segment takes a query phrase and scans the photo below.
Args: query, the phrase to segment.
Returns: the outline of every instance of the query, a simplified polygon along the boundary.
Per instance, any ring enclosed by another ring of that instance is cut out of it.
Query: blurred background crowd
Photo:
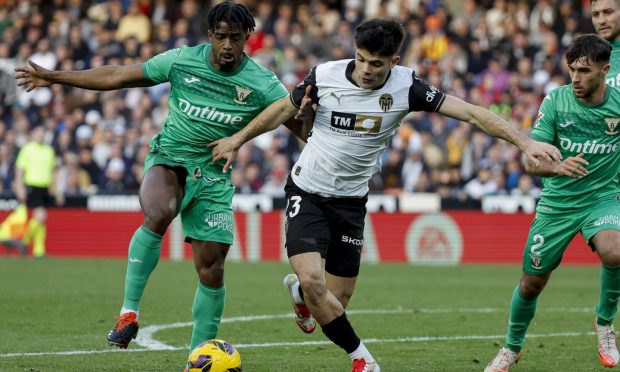
[[[109,64],[140,63],[167,49],[207,42],[206,15],[213,2],[192,0],[81,1],[77,0],[0,0],[0,196],[11,197],[16,154],[28,140],[33,127],[44,126],[45,140],[55,148],[58,166],[53,191],[72,198],[97,193],[136,193],[140,183],[149,140],[160,129],[168,113],[168,84],[101,93],[56,85],[27,92],[16,86],[13,69],[30,59],[48,69],[70,70],[91,68]],[[448,93],[493,110],[528,134],[540,103],[547,91],[569,82],[562,54],[575,35],[592,31],[588,0],[470,0],[456,1],[426,0],[329,0],[297,1],[246,0],[258,24],[247,45],[246,53],[261,64],[273,70],[289,90],[304,78],[312,66],[331,59],[353,58],[354,52],[353,31],[360,22],[369,17],[391,17],[400,19],[408,33],[401,51],[401,64],[413,68],[419,76]],[[371,192],[397,194],[404,192],[436,192],[443,198],[464,205],[485,195],[540,195],[539,181],[523,173],[518,148],[480,132],[469,124],[426,113],[411,113],[403,122],[384,156],[383,171],[371,180]],[[288,173],[303,145],[283,127],[248,142],[240,151],[231,177],[239,193],[262,193],[281,198]]]

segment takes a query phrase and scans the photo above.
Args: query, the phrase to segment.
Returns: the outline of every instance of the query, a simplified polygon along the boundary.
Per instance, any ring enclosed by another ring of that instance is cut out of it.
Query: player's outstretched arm
[[[546,143],[535,141],[526,136],[509,123],[501,118],[497,115],[482,107],[471,104],[451,95],[446,95],[445,100],[439,110],[439,113],[474,125],[494,136],[510,142],[522,150],[527,157],[535,164],[539,164],[541,159],[547,159],[551,161],[561,161],[562,157],[560,151],[553,145]]]
[[[574,178],[579,178],[584,176],[589,172],[585,167],[590,163],[583,158],[584,154],[582,153],[576,156],[567,158],[561,162],[551,161],[547,159],[539,159],[539,163],[537,166],[531,159],[527,158],[523,159],[524,161],[525,169],[527,173],[537,176],[545,177],[564,176]]]
[[[315,109],[312,97],[312,92],[315,86],[309,83],[304,91],[304,95],[301,101],[301,104],[296,115],[283,123],[290,131],[303,141],[306,142],[313,127],[313,123],[315,115]]]
[[[226,163],[222,172],[226,173],[235,159],[238,149],[245,143],[251,139],[261,134],[274,129],[289,119],[297,112],[298,108],[293,105],[289,97],[287,96],[275,102],[270,105],[241,130],[232,136],[223,138],[215,141],[208,144],[209,147],[213,147],[212,152],[212,161],[215,162],[222,159],[226,159]]]
[[[120,66],[104,66],[88,70],[72,71],[52,71],[44,68],[29,60],[27,66],[14,68],[17,73],[15,77],[18,81],[17,85],[25,87],[27,91],[31,91],[36,88],[47,86],[53,84],[62,84],[86,89],[97,90],[111,90],[123,88],[153,86],[155,83],[147,79],[143,74],[141,64],[136,64]]]

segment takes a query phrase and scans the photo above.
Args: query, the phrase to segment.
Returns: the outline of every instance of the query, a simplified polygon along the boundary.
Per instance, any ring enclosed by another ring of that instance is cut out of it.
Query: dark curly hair
[[[207,26],[209,31],[213,32],[220,22],[225,22],[232,26],[233,25],[239,26],[240,29],[249,33],[253,32],[256,25],[254,18],[247,8],[243,5],[226,1],[217,5],[213,8],[212,8],[207,17]]]
[[[584,34],[574,39],[566,53],[566,60],[569,65],[580,59],[584,58],[588,61],[595,63],[608,63],[610,59],[612,47],[608,41],[596,34]]]

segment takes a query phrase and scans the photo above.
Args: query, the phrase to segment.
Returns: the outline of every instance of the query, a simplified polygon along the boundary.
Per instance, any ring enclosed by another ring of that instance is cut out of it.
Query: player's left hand
[[[562,160],[562,156],[559,150],[554,146],[548,143],[541,142],[530,139],[526,144],[523,149],[523,151],[528,158],[538,167],[540,164],[540,159],[547,159],[547,160],[560,162]]]
[[[236,158],[239,147],[235,142],[232,137],[225,137],[215,141],[208,144],[208,147],[213,147],[212,152],[212,162],[215,163],[222,159],[226,159],[226,162],[223,168],[223,173],[227,173],[230,167]]]
[[[305,122],[313,122],[315,114],[315,110],[311,96],[312,90],[316,87],[313,85],[308,85],[305,90],[305,93],[300,105],[299,109],[294,118],[298,120],[301,120]]]

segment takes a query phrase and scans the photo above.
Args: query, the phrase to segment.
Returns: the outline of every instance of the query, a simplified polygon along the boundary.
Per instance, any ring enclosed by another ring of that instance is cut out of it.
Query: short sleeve
[[[418,111],[435,112],[439,110],[445,99],[445,93],[444,93],[434,86],[416,76],[415,77],[415,71],[412,75],[413,80],[409,92],[409,111]]]
[[[171,67],[180,54],[182,48],[177,48],[162,53],[146,61],[142,66],[143,73],[146,78],[156,83],[161,83],[169,81],[168,75]]]
[[[318,103],[318,94],[317,96],[318,89],[316,86],[316,67],[313,67],[309,73],[300,84],[297,85],[291,93],[291,100],[294,105],[299,108],[301,105],[302,100],[306,92],[306,88],[310,85],[314,86],[313,87],[310,94],[310,97],[314,103]]]
[[[553,143],[556,134],[555,131],[555,122],[557,117],[553,101],[551,95],[547,95],[541,103],[537,117],[534,123],[531,135],[532,139],[549,143]]]
[[[288,91],[284,85],[279,81],[275,75],[271,79],[270,85],[265,93],[265,97],[264,108],[270,105],[274,102],[288,95]]]
[[[24,169],[29,160],[28,159],[28,153],[29,145],[27,144],[22,147],[17,156],[15,164],[16,168],[23,169]]]

